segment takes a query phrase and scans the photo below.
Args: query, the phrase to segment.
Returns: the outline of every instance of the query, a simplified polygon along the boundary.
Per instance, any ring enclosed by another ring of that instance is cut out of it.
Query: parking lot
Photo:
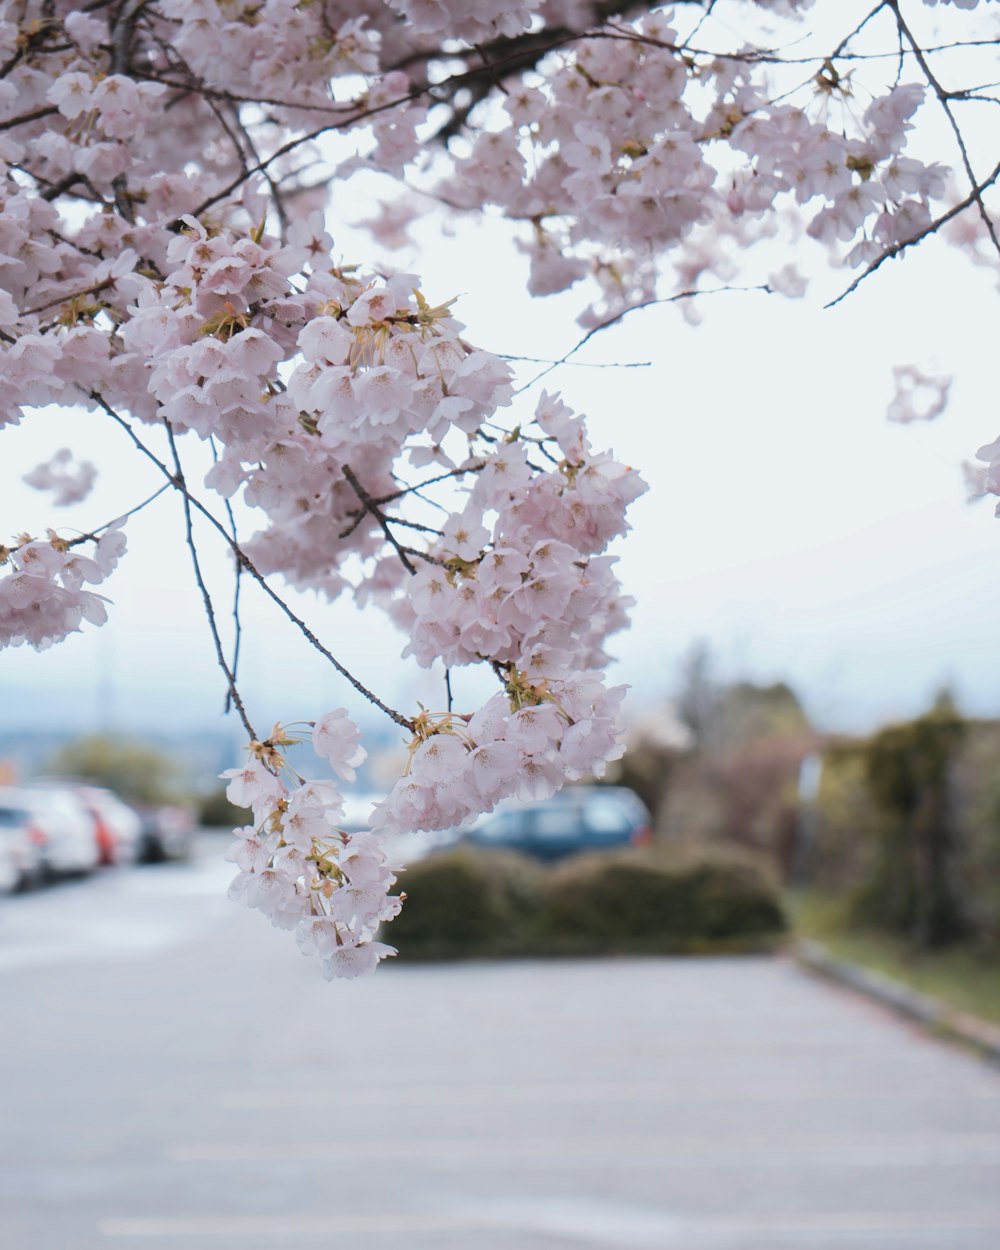
[[[85,1250],[321,1246],[549,1250],[657,1248],[661,1250],[882,1250],[994,1250],[1000,1242],[1000,1080],[996,1072],[803,973],[782,959],[656,959],[385,966],[368,981],[325,984],[288,935],[226,900],[222,838],[207,837],[191,863],[139,867],[0,901],[0,1033],[5,1059],[0,1108],[2,1244],[20,1250]]]

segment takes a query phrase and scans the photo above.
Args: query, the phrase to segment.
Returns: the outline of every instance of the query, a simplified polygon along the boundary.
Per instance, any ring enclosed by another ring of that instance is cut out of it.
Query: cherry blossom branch
[[[102,281],[82,290],[59,295],[38,306],[23,311],[20,316],[25,317],[39,314],[61,304],[69,303],[85,296],[98,293],[114,285],[114,278],[107,278]]]
[[[398,499],[412,493],[416,494],[430,486],[469,473],[476,473],[481,471],[484,466],[483,462],[474,465],[462,466],[442,473],[420,483],[403,488],[395,492],[373,499],[373,503],[380,506]]]
[[[982,182],[967,196],[945,213],[936,218],[923,229],[908,239],[890,246],[858,276],[852,282],[841,294],[824,305],[825,310],[834,307],[854,292],[861,283],[881,267],[884,262],[895,257],[924,238],[934,233],[943,225],[973,205],[981,194],[1000,179],[1000,163],[998,163],[988,178]]]
[[[0,131],[8,130],[57,113],[58,109],[53,106],[46,106],[34,110],[26,114],[0,121]]]
[[[549,365],[553,367],[560,364],[568,364],[572,367],[577,368],[606,369],[631,369],[651,367],[653,362],[648,360],[644,361],[622,362],[584,362],[567,360],[563,361],[517,354],[496,352],[496,355],[501,359],[518,362]]]
[[[397,553],[403,566],[411,575],[415,575],[417,570],[409,558],[408,553],[409,549],[401,545],[390,530],[387,519],[375,503],[372,497],[361,484],[354,473],[348,465],[344,465],[343,472],[345,477],[357,495],[363,506],[363,514],[368,513],[375,517],[387,540]]]
[[[234,586],[232,612],[234,631],[233,651],[230,666],[235,680],[237,676],[242,638],[242,623],[240,609],[242,578],[242,567],[239,561],[234,561]],[[229,525],[230,533],[234,542],[238,544],[238,531],[234,512],[229,499],[225,498],[224,505]],[[218,462],[218,453],[214,436],[209,441],[214,462]],[[230,702],[227,696],[226,712],[230,711]]]
[[[1000,256],[1000,242],[993,219],[987,209],[973,168],[964,137],[951,106],[951,99],[932,70],[927,58],[903,17],[897,0],[885,0],[885,4],[895,16],[899,31],[909,44],[917,61],[929,84],[937,97],[955,136],[965,170],[972,188],[971,193],[995,250]]]
[[[97,541],[102,532],[138,513],[171,488],[169,483],[158,489],[145,499],[125,512],[118,515],[110,521],[96,527],[92,530],[65,541],[65,545],[70,548],[80,545],[86,542]],[[9,553],[16,552],[26,543],[4,549]]]
[[[420,99],[429,94],[436,100],[440,100],[442,91],[446,88],[452,93],[484,74],[483,67],[452,75],[440,82],[425,82],[398,96],[379,105],[368,107],[359,106],[354,112],[338,121],[332,122],[289,140],[265,159],[258,162],[192,210],[190,215],[196,217],[234,192],[252,175],[266,172],[271,164],[305,144],[334,130],[348,128],[383,113]],[[543,54],[594,36],[589,32],[570,32],[564,36],[550,40],[534,50],[534,64]],[[525,53],[520,51],[492,63],[490,73],[503,69],[506,76],[530,67],[525,61]],[[439,59],[442,54],[436,53],[427,59]]]
[[[169,484],[186,496],[192,508],[199,512],[217,531],[229,547],[242,568],[246,571],[315,649],[367,700],[403,728],[413,732],[413,722],[401,713],[389,707],[342,665],[302,619],[295,613],[260,573],[240,545],[232,538],[218,519],[175,475],[138,436],[133,427],[110,406],[100,393],[92,391],[87,394],[124,430],[137,449],[151,461],[167,479]]]
[[[131,74],[136,22],[142,10],[150,0],[123,0],[112,27],[112,73],[122,75]],[[135,214],[125,174],[120,172],[112,181],[111,185],[115,195],[115,203],[117,210],[124,220],[130,224],[135,224]]]
[[[207,620],[215,649],[217,662],[227,681],[228,691],[225,708],[234,707],[252,742],[258,741],[258,736],[250,722],[236,684],[235,674],[227,662],[216,620],[213,602],[202,572],[193,530],[192,510],[172,423],[164,416],[163,420],[175,469],[174,479],[181,493],[185,522],[186,540],[191,556],[195,580],[201,594]]]
[[[585,32],[580,38],[624,42],[644,45],[708,61],[720,61],[751,65],[767,65],[786,66],[822,64],[829,60],[868,62],[894,59],[899,55],[897,50],[880,52],[848,52],[845,45],[886,5],[884,1],[844,38],[833,52],[824,54],[816,53],[798,57],[785,55],[774,49],[753,48],[736,52],[731,52],[691,46],[686,41],[679,44],[624,27],[609,25],[608,29]],[[921,50],[927,53],[936,53],[961,49],[997,46],[997,39],[957,40],[946,43],[931,45]],[[913,51],[905,51],[906,56],[913,56]]]

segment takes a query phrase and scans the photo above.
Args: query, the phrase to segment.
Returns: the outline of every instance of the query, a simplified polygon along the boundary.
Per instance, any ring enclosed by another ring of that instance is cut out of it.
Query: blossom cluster
[[[87,588],[101,585],[114,570],[127,545],[121,522],[109,526],[93,543],[91,555],[83,554],[76,543],[61,538],[52,530],[44,540],[23,535],[14,548],[0,546],[0,647],[28,644],[37,650],[45,649],[79,629],[84,620],[100,626],[107,618],[104,597]]]
[[[344,815],[342,794],[334,781],[305,779],[288,769],[283,749],[300,741],[278,725],[265,743],[252,742],[248,764],[224,772],[230,802],[252,809],[254,824],[235,831],[237,841],[227,856],[240,870],[230,886],[230,897],[262,912],[279,929],[294,930],[302,953],[317,955],[325,979],[350,978],[372,971],[380,960],[396,952],[375,938],[380,926],[398,914],[402,898],[388,893],[397,879],[376,834],[368,831],[348,832],[338,827]],[[354,770],[365,758],[365,750],[358,745],[358,731],[343,709],[335,709],[311,725],[312,744],[317,755],[328,762],[342,781],[354,781]]]
[[[609,454],[591,452],[583,422],[558,399],[543,394],[535,416],[542,435],[535,444],[516,436],[476,464],[476,478],[463,511],[449,515],[439,540],[429,548],[428,561],[405,586],[405,598],[394,605],[394,616],[409,636],[408,651],[425,667],[439,659],[449,666],[473,664],[488,656],[492,663],[514,663],[539,676],[563,675],[576,669],[600,669],[608,659],[602,648],[607,635],[624,626],[626,604],[613,573],[614,557],[601,555],[611,540],[624,534],[626,507],[647,488],[638,473]],[[564,455],[547,471],[533,470],[529,456],[533,445],[546,452],[552,444]]]
[[[617,716],[625,687],[606,688],[598,674],[584,673],[557,680],[535,679],[511,665],[505,671],[505,688],[489,699],[473,716],[446,714],[436,717],[425,713],[418,717],[408,767],[385,800],[375,806],[373,827],[391,833],[444,829],[464,824],[479,814],[490,811],[503,798],[539,799],[552,796],[568,779],[603,774],[607,763],[621,756],[623,749],[617,730]]]

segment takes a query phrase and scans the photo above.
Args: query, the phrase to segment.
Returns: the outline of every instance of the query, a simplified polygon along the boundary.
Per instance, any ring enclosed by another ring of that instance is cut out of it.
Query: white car
[[[8,893],[31,887],[40,881],[43,873],[43,862],[41,844],[43,836],[33,822],[32,814],[26,806],[17,802],[0,798],[0,893]]]
[[[78,875],[92,871],[98,864],[99,852],[93,819],[73,792],[64,788],[34,787],[0,789],[0,803],[27,810],[31,814],[32,824],[39,836],[44,870],[53,876]]]

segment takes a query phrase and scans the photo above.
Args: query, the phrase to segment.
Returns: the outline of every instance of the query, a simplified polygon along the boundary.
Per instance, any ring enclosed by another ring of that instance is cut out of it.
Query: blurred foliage
[[[670,748],[640,738],[632,743],[620,765],[619,779],[635,788],[652,808],[657,841],[665,847],[685,839],[705,846],[742,847],[760,853],[776,866],[785,882],[807,886],[842,905],[853,926],[898,936],[912,951],[938,950],[956,942],[987,953],[1000,949],[1000,722],[964,719],[946,693],[923,715],[860,739],[832,738],[816,734],[794,692],[786,683],[719,682],[706,645],[694,644],[682,669],[675,709],[693,737],[690,749]],[[815,774],[819,793],[810,793]]]
[[[1000,721],[967,720],[962,742],[953,766],[952,802],[959,836],[956,877],[972,932],[980,943],[1000,953],[1000,767]]]
[[[401,916],[393,923],[390,937],[405,958],[449,958],[474,956],[645,953],[760,949],[786,928],[777,885],[761,865],[743,853],[703,848],[633,849],[574,857],[549,868],[516,854],[463,846],[410,865],[401,884],[408,898]]]
[[[926,714],[910,722],[885,728],[861,747],[865,784],[873,805],[882,818],[877,825],[872,867],[855,898],[858,917],[906,933],[915,946],[939,947],[967,935],[970,927],[957,882],[958,833],[952,796],[954,767],[966,728],[950,700],[943,698]]]
[[[178,776],[175,764],[157,747],[120,736],[97,734],[78,738],[60,749],[49,764],[49,771],[56,776],[69,777],[113,790],[124,799],[140,805],[153,805],[170,802],[177,798]]]
[[[197,801],[197,819],[200,826],[207,828],[234,828],[246,826],[252,822],[252,813],[250,809],[235,806],[227,799],[225,787],[219,787]]]
[[[1000,744],[1000,723],[963,719],[948,696],[942,696],[928,712],[910,721],[885,728],[868,739],[831,744],[825,755],[822,781],[811,821],[807,879],[813,886],[844,900],[853,923],[902,935],[913,949],[933,949],[964,940],[986,947],[1000,947],[1000,786],[996,766]]]
[[[603,780],[610,784],[624,786],[634,791],[643,802],[651,814],[652,825],[655,829],[668,796],[680,757],[677,751],[660,744],[639,739],[628,748],[623,757],[612,766]]]
[[[726,686],[713,679],[710,654],[704,644],[695,644],[685,661],[676,711],[690,732],[693,745],[687,749],[668,748],[641,737],[631,742],[614,779],[635,789],[652,811],[654,828],[662,840],[734,844],[762,853],[776,863],[787,878],[797,861],[799,822],[798,783],[802,760],[816,750],[818,739],[794,691],[785,683],[757,684],[743,680]]]
[[[704,754],[720,754],[766,737],[787,737],[810,732],[809,720],[796,694],[786,682],[759,684],[743,680],[724,684],[714,676],[712,656],[705,640],[695,640],[682,663],[676,699],[677,714],[691,732],[695,751]]]
[[[682,662],[676,702],[678,715],[691,734],[694,747],[698,750],[702,749],[713,739],[719,711],[718,687],[713,672],[713,662],[707,642],[703,639],[695,639]]]
[[[787,738],[809,733],[811,729],[808,718],[793,690],[784,681],[763,685],[742,681],[726,687],[721,694],[715,746],[723,750],[741,748],[766,738]]]

